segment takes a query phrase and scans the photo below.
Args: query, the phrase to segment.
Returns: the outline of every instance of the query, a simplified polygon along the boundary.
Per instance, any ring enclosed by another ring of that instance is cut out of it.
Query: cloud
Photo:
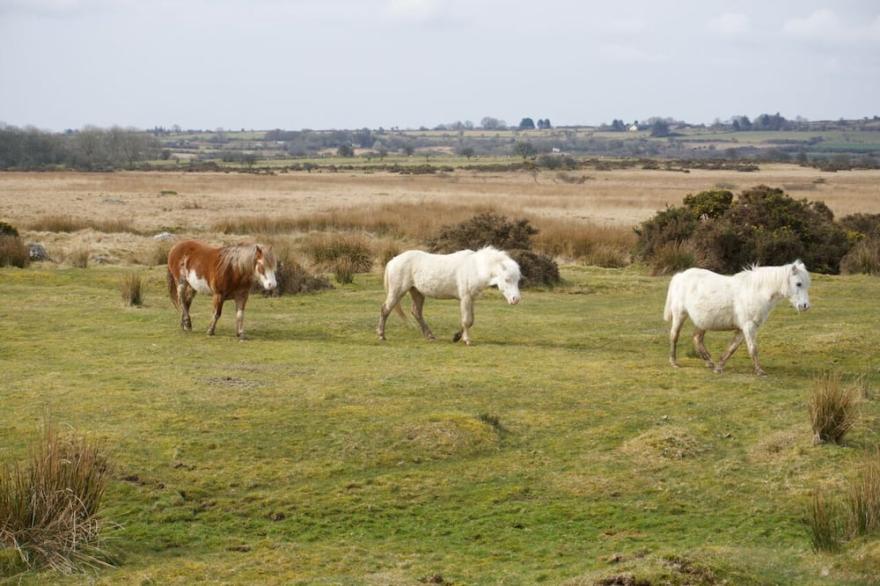
[[[846,32],[840,20],[832,10],[826,9],[820,9],[805,17],[788,19],[783,26],[783,32],[789,36],[810,40],[840,40],[846,38]]]
[[[750,27],[749,18],[745,14],[737,13],[724,13],[717,17],[710,20],[707,27],[713,32],[726,36],[732,37],[744,35],[749,31]]]
[[[435,22],[445,17],[448,9],[448,2],[445,0],[389,0],[387,7],[387,11],[390,16],[396,20],[414,23],[426,23]]]
[[[641,63],[645,64],[662,62],[668,59],[667,55],[645,51],[637,47],[631,45],[617,44],[602,44],[599,49],[600,54],[607,60],[623,63]]]

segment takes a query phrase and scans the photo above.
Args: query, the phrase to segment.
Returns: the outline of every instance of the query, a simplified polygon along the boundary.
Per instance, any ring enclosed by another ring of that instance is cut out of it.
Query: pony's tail
[[[408,324],[409,323],[406,315],[403,309],[402,309],[400,301],[394,307],[395,314],[396,312],[401,320]],[[386,298],[389,288],[389,273],[387,265],[384,271],[383,280],[383,284],[386,295]]]
[[[177,293],[177,285],[170,269],[167,271],[166,278],[168,286],[170,298],[175,308],[180,309],[179,305],[179,301]]]
[[[675,282],[675,275],[670,283],[667,293],[664,310],[664,321],[670,321],[672,318],[672,307],[673,289]]]

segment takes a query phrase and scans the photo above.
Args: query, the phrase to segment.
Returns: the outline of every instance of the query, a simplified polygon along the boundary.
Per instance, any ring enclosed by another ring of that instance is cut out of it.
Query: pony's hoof
[[[714,370],[716,367],[714,363],[710,361],[707,361],[706,363],[706,367],[710,369]]]
[[[457,342],[461,340],[462,336],[462,332],[460,331],[455,333],[452,339],[453,342]]]
[[[386,337],[385,336],[380,334],[379,336],[378,334],[378,340],[381,341],[386,341]]]
[[[723,372],[723,368],[718,366],[716,366],[713,368],[713,372],[717,374],[722,374]]]
[[[767,375],[767,373],[762,369],[756,369],[755,374],[760,377],[766,377]]]
[[[677,364],[677,362],[670,361],[670,366],[674,368],[680,368],[680,365]]]

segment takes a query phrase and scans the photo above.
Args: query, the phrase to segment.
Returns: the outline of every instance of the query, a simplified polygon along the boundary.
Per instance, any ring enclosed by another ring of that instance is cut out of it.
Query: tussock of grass
[[[679,460],[692,458],[697,456],[705,450],[702,445],[684,428],[673,426],[660,426],[646,431],[624,443],[622,447],[624,452],[646,460],[660,459],[665,460]]]
[[[30,260],[27,247],[19,236],[9,235],[0,235],[0,267],[7,266],[11,266],[23,268],[30,264]]]
[[[131,219],[90,219],[80,218],[70,215],[59,214],[43,216],[30,224],[29,229],[36,231],[43,231],[61,233],[76,232],[80,230],[91,229],[99,232],[112,233],[119,233],[134,232]]]
[[[331,234],[318,233],[311,234],[302,241],[301,246],[306,255],[317,265],[338,272],[364,273],[372,270],[373,260],[372,250],[369,241],[365,236],[357,234]]]
[[[840,518],[834,502],[827,497],[822,491],[817,491],[813,495],[807,510],[806,521],[812,546],[815,551],[835,551],[841,546],[841,527]]]
[[[17,552],[23,562],[30,568],[49,567],[62,572],[71,572],[85,566],[108,565],[100,548],[99,537],[101,525],[98,513],[108,480],[108,463],[100,445],[82,436],[62,436],[53,426],[47,426],[41,442],[33,447],[29,460],[24,464],[7,464],[0,472],[0,544]]]
[[[87,248],[77,248],[67,253],[66,259],[70,264],[72,266],[76,268],[87,268],[89,262],[90,250]]]
[[[123,301],[128,306],[139,306],[143,305],[142,282],[141,276],[135,273],[130,273],[122,278],[120,285],[120,290]]]
[[[811,424],[814,435],[814,443],[821,443],[825,442],[840,443],[858,419],[859,390],[854,387],[844,385],[839,374],[835,373],[826,373],[814,379],[814,388],[809,405],[809,409]]]
[[[880,239],[874,238],[870,238],[859,241],[841,260],[841,272],[844,274],[861,274],[880,275]]]
[[[570,220],[543,218],[533,222],[539,231],[533,238],[535,250],[547,255],[567,259],[583,260],[585,264],[610,268],[625,266],[631,263],[630,253],[635,243],[636,237],[631,228],[615,226],[603,226]]]
[[[155,245],[147,259],[147,264],[152,265],[167,265],[168,261],[168,255],[173,244],[166,241],[161,241]]]
[[[851,481],[846,494],[846,499],[851,533],[856,536],[870,533],[880,530],[880,451],[874,451],[866,460],[857,476]]]

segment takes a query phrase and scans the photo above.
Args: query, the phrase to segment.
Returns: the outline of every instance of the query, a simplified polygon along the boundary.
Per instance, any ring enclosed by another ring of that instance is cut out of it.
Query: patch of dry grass
[[[101,219],[89,218],[81,218],[65,214],[44,215],[28,225],[29,230],[38,231],[64,233],[76,232],[81,230],[92,229],[99,232],[116,233],[135,232],[132,221],[128,219],[118,218],[105,218]]]
[[[846,495],[846,499],[849,516],[849,523],[851,534],[858,536],[880,530],[880,451],[876,450],[867,457],[859,473],[850,483]]]
[[[8,235],[0,235],[0,267],[7,266],[11,266],[23,268],[31,264],[27,247],[20,237]]]
[[[128,306],[141,306],[143,303],[143,289],[141,276],[135,273],[131,273],[124,276],[120,283],[120,292],[124,303]]]
[[[99,545],[100,522],[98,512],[108,481],[108,463],[101,446],[83,436],[65,436],[48,424],[41,442],[32,448],[30,457],[25,464],[7,464],[0,472],[0,545],[16,550],[22,561],[30,568],[47,566],[62,572],[71,572],[84,566],[108,565]]]
[[[826,442],[841,443],[844,437],[855,424],[859,417],[858,408],[861,391],[857,388],[843,383],[838,373],[825,373],[815,378],[813,393],[810,399],[809,410],[811,424],[814,435],[814,443],[822,443]]]
[[[89,263],[90,249],[83,247],[72,249],[66,256],[67,263],[76,268],[87,268]]]

